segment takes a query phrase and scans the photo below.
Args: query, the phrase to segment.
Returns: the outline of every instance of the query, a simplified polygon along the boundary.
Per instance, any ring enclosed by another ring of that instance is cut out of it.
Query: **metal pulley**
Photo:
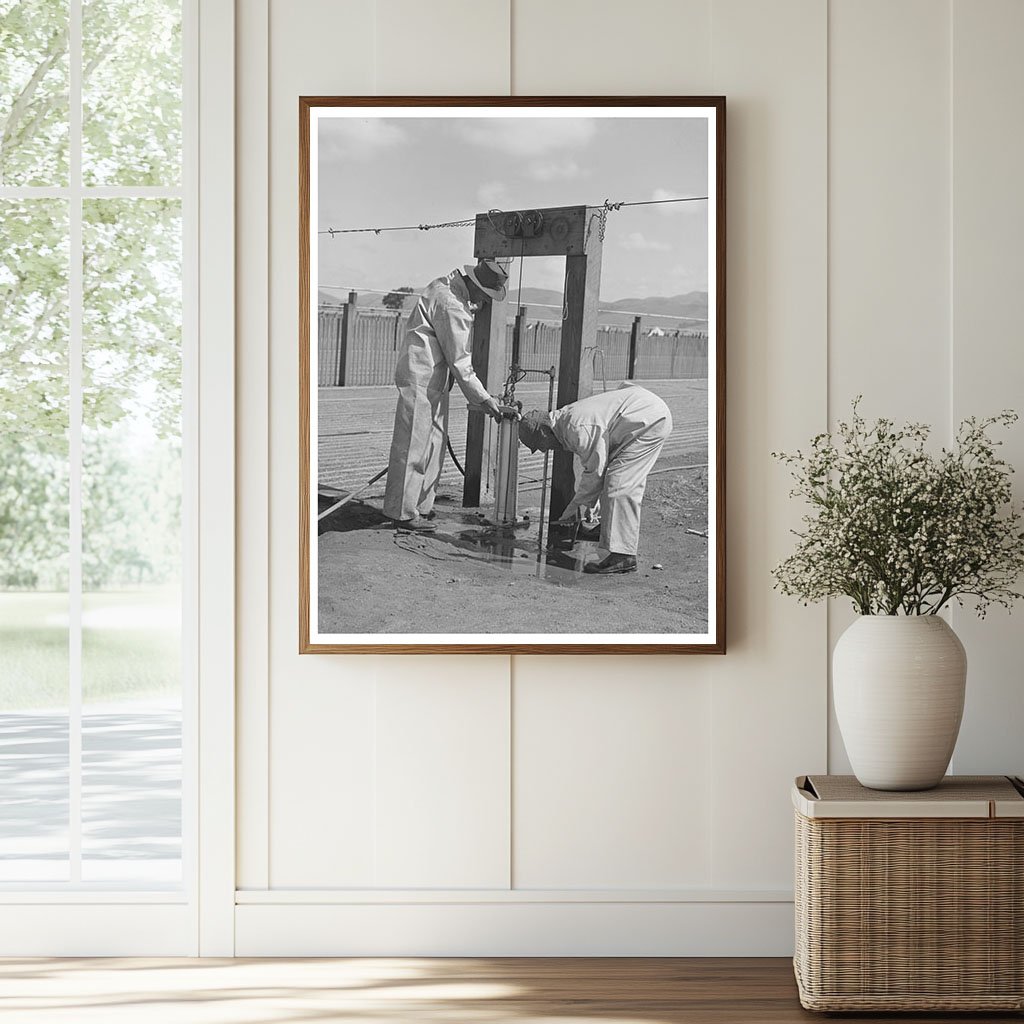
[[[500,232],[508,238],[520,238],[524,239],[537,237],[543,231],[544,219],[540,211],[536,210],[514,211],[506,213],[500,215],[499,228]]]

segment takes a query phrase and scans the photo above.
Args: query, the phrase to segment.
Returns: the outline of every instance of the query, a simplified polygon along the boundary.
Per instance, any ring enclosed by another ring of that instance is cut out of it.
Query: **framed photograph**
[[[723,97],[302,97],[299,105],[300,653],[725,653],[725,101]]]

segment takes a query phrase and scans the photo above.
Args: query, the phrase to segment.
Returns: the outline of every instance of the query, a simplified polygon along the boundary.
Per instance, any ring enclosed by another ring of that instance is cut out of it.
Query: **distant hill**
[[[320,304],[341,305],[347,301],[347,291],[327,290],[321,288],[318,293]],[[359,306],[365,306],[382,307],[383,294],[367,292],[359,294]],[[407,312],[411,310],[417,301],[419,292],[423,289],[419,287],[403,301],[403,309]]]
[[[629,325],[636,314],[644,315],[646,325],[677,328],[688,327],[697,330],[706,329],[708,296],[706,292],[691,292],[682,295],[667,297],[625,298],[611,302],[602,300],[600,323],[605,324]],[[528,318],[559,319],[563,297],[561,291],[537,288],[524,288],[522,295]],[[684,317],[695,318],[690,321],[676,320],[672,317]],[[510,297],[514,303],[516,296],[514,291]]]
[[[612,302],[602,301],[600,323],[628,326],[636,313],[645,316],[645,325],[676,329],[706,330],[708,295],[701,290],[674,296],[660,296],[641,298],[625,298]],[[527,319],[556,320],[561,318],[562,292],[551,289],[523,288],[522,304],[527,307]],[[348,293],[320,289],[319,302],[330,304],[344,304]],[[359,300],[361,306],[380,306],[382,295],[365,292]],[[415,304],[418,294],[412,294],[404,301],[403,308],[407,313]],[[513,290],[510,295],[509,315],[514,315],[516,294]],[[674,317],[687,317],[693,320],[679,320]]]

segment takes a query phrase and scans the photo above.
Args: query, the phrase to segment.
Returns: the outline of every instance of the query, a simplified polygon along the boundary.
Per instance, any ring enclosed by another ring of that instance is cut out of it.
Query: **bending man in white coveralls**
[[[505,299],[507,274],[496,262],[481,260],[476,266],[468,265],[431,282],[419,299],[406,324],[406,332],[394,375],[398,395],[383,511],[399,528],[426,531],[434,528],[429,522],[442,469],[446,440],[450,375],[459,386],[470,405],[499,420],[498,404],[481,383],[472,366],[471,349],[473,318],[486,301]]]
[[[520,439],[531,451],[561,448],[572,452],[583,463],[575,493],[561,520],[575,519],[579,509],[592,508],[599,499],[601,507],[601,547],[609,552],[604,559],[584,565],[584,573],[617,574],[636,571],[641,507],[647,479],[673,426],[670,411],[662,399],[643,388],[626,382],[617,389],[571,403],[550,413],[535,410],[524,414],[520,427]]]

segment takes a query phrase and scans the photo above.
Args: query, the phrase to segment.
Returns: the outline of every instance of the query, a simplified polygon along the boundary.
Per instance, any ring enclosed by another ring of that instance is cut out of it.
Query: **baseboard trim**
[[[572,956],[792,956],[793,947],[793,907],[790,901],[773,899],[719,902],[667,900],[515,901],[490,899],[478,901],[438,902],[369,902],[295,903],[243,901],[236,906],[235,931],[237,956],[506,956],[529,957]]]

